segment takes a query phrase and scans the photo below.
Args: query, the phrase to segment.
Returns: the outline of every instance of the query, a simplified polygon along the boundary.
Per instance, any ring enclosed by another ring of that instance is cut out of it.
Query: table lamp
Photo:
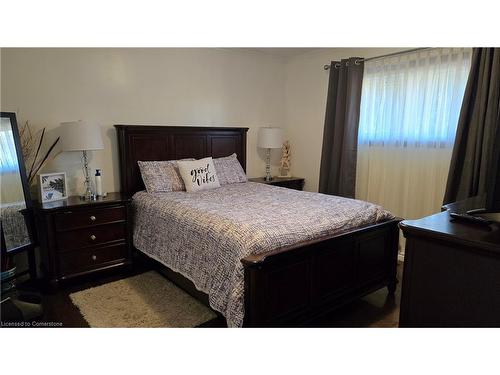
[[[82,162],[85,181],[85,192],[81,199],[95,199],[95,194],[92,192],[90,176],[88,165],[87,151],[98,150],[104,149],[101,134],[99,126],[79,120],[80,121],[66,122],[61,123],[61,131],[60,138],[62,151],[82,151]]]
[[[272,178],[270,170],[270,163],[271,149],[276,148],[281,148],[283,140],[283,131],[281,128],[271,127],[261,127],[258,132],[258,136],[257,147],[266,149],[266,172],[265,181],[272,181]]]

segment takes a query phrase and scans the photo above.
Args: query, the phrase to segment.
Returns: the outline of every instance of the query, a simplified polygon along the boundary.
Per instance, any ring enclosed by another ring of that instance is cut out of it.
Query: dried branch
[[[45,128],[44,128],[37,132],[35,137],[27,120],[25,124],[20,131],[21,145],[22,151],[28,174],[28,180],[29,184],[32,184],[37,174],[44,165],[49,161],[51,152],[59,141],[59,137],[53,142],[41,160],[37,160],[42,149],[45,137]],[[57,154],[53,156],[54,158]]]
[[[20,130],[20,135],[22,152],[25,163],[28,163],[31,159],[32,157],[33,145],[34,142],[32,133],[28,121],[26,121],[24,125]]]
[[[29,183],[31,184],[40,169],[41,169],[48,159],[51,152],[59,141],[60,137],[58,137],[50,147],[45,155],[42,159],[37,166],[34,171],[30,171]],[[54,157],[58,155],[59,153],[55,155],[54,156]]]
[[[45,132],[45,128],[43,128],[39,141],[38,145],[37,150],[33,159],[33,162],[28,176],[28,180],[31,180],[33,170],[40,150],[42,145]]]

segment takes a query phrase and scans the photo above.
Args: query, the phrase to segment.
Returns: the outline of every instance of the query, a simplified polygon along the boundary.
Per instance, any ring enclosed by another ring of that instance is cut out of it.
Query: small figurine
[[[291,177],[289,176],[290,168],[290,156],[291,158],[290,149],[290,144],[288,140],[283,143],[281,150],[282,152],[280,163],[281,164],[280,173],[282,177]]]

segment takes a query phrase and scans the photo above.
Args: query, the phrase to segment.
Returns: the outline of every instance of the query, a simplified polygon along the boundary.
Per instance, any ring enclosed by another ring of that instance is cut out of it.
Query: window
[[[363,81],[359,135],[359,144],[385,145],[383,144],[441,147],[453,145],[461,105],[470,67],[471,49],[432,49],[401,55],[394,57],[366,62]]]
[[[2,119],[2,123],[0,127],[0,150],[1,148],[0,157],[0,173],[17,172],[19,168],[18,166],[16,150],[12,131],[10,127],[10,123],[9,119]]]
[[[461,105],[470,67],[471,49],[430,49],[366,62],[363,80],[357,158],[356,197],[381,205],[399,217],[413,219],[439,212],[442,204]],[[404,249],[404,241],[401,237],[400,244]]]

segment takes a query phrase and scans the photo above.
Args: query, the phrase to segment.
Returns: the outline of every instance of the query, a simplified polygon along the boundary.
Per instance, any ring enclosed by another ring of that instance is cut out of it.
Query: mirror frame
[[[30,190],[28,183],[24,159],[23,156],[19,130],[15,113],[11,112],[0,112],[0,118],[9,118],[11,125],[17,157],[25,202],[26,207],[23,213],[24,215],[28,233],[30,239],[30,243],[6,251],[7,254],[12,254],[34,248],[35,245],[33,235],[32,211],[33,205],[31,198]]]

